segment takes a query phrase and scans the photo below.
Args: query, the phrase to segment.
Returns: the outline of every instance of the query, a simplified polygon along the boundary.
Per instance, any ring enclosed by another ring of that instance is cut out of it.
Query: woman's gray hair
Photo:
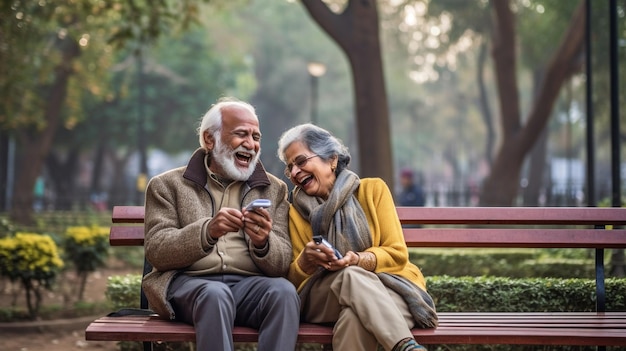
[[[221,131],[222,123],[222,109],[231,106],[237,106],[249,110],[252,114],[256,116],[255,108],[251,104],[244,102],[232,97],[223,97],[218,100],[204,115],[201,120],[200,125],[197,129],[197,132],[199,136],[199,142],[201,147],[206,149],[203,135],[205,131],[209,131],[210,134],[214,136]]]
[[[335,137],[328,131],[312,124],[309,123],[296,126],[284,132],[281,136],[278,142],[278,148],[277,152],[279,158],[284,164],[288,164],[285,156],[285,152],[288,147],[295,142],[301,142],[315,154],[325,161],[329,161],[336,155],[338,159],[337,168],[334,174],[338,174],[347,167],[350,161],[351,157],[347,147],[343,144],[341,140]]]

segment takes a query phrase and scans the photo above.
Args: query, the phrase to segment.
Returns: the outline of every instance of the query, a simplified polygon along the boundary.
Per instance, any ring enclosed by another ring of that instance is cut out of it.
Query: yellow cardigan
[[[372,247],[365,250],[375,254],[377,261],[375,273],[385,272],[401,276],[411,281],[419,287],[426,291],[426,283],[424,277],[419,268],[410,262],[408,258],[408,253],[401,226],[390,190],[384,181],[379,178],[363,178],[357,192],[357,199],[362,207],[366,216],[372,236]],[[293,253],[293,260],[290,265],[288,279],[300,290],[310,276],[301,270],[297,263],[298,259],[306,244],[312,240],[312,229],[310,223],[301,216],[291,204],[289,212],[289,227]]]

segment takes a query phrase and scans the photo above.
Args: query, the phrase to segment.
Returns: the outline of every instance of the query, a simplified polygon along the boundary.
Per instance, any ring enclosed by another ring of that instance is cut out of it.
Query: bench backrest
[[[626,248],[626,230],[622,228],[626,223],[626,208],[566,207],[396,207],[401,222],[407,247],[464,247],[535,248],[594,248],[596,252],[596,309],[600,312],[605,311],[604,260],[604,249],[613,248]],[[144,206],[117,206],[113,208],[110,242],[111,246],[142,246],[144,241]],[[148,304],[142,291],[141,307],[146,309]],[[144,266],[144,276],[152,269],[147,261]]]
[[[626,248],[626,230],[617,228],[626,225],[626,208],[566,207],[398,207],[397,211],[402,224],[407,226],[404,230],[405,241],[409,247],[500,247],[573,248]],[[117,206],[113,208],[110,242],[111,246],[142,246],[144,238],[144,206]],[[421,228],[412,228],[408,225],[421,225]]]

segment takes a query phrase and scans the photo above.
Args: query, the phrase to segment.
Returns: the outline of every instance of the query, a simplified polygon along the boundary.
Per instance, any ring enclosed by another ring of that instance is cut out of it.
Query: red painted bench
[[[604,249],[626,248],[626,229],[621,229],[626,223],[626,208],[551,207],[547,208],[529,207],[397,207],[402,224],[417,224],[423,227],[404,229],[405,241],[409,247],[556,248],[596,248],[596,280],[597,312],[536,312],[532,313],[464,312],[439,312],[439,326],[435,329],[414,329],[413,333],[421,344],[493,344],[626,346],[626,312],[605,312],[604,269]],[[193,326],[161,319],[156,316],[126,316],[121,317],[102,317],[91,323],[86,330],[86,339],[104,341],[142,341],[147,349],[151,342],[196,341]],[[113,209],[110,242],[111,246],[142,246],[144,237],[143,225],[144,208],[140,206],[118,206]],[[332,331],[331,327],[309,324],[301,324],[298,337],[298,343],[317,343],[327,345],[331,343]],[[256,342],[259,338],[256,330],[237,326],[232,333],[235,342]],[[144,297],[141,308],[146,308],[147,304]]]

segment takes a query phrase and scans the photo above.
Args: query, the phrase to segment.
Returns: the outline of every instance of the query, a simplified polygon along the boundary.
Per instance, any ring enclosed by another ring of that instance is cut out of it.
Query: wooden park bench
[[[397,211],[404,228],[405,241],[409,247],[466,248],[596,248],[596,312],[471,312],[439,312],[439,327],[432,329],[413,329],[413,334],[421,344],[508,344],[531,345],[595,345],[602,349],[606,346],[626,346],[626,311],[616,312],[605,311],[606,298],[604,283],[604,249],[626,249],[626,208],[550,207],[398,207]],[[195,342],[195,332],[192,326],[151,316],[101,317],[86,328],[86,340],[109,341],[141,341],[147,349],[153,342]],[[144,238],[144,208],[140,206],[118,206],[113,209],[110,245],[115,246],[142,246]],[[298,342],[329,345],[332,341],[332,327],[302,323],[299,330]],[[232,334],[235,342],[258,342],[258,332],[252,328],[235,327]],[[141,308],[148,308],[143,296]]]

